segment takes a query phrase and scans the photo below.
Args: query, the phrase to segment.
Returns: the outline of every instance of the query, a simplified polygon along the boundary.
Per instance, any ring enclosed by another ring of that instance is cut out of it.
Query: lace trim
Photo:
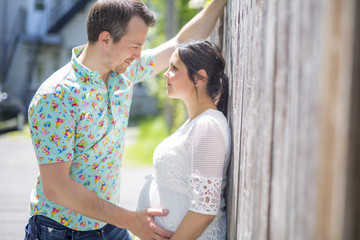
[[[206,178],[197,176],[193,176],[190,180],[190,184],[192,192],[191,191],[192,199],[190,209],[196,212],[215,215],[218,211],[220,206],[222,178]]]

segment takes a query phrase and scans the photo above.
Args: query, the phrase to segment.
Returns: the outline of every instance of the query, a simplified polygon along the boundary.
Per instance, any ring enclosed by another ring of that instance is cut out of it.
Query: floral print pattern
[[[124,147],[124,138],[127,127],[134,83],[148,79],[154,70],[154,56],[143,54],[140,62],[134,61],[124,74],[110,73],[106,86],[100,77],[99,72],[89,70],[78,62],[77,58],[83,50],[84,46],[73,48],[72,59],[69,63],[55,73],[43,83],[31,101],[29,108],[29,124],[34,148],[39,164],[48,164],[72,161],[69,176],[74,180],[82,184],[95,193],[101,198],[118,205],[120,194],[120,170]],[[30,203],[30,217],[37,214],[46,216],[72,229],[84,231],[97,229],[103,227],[105,223],[81,215],[65,207],[46,199],[43,192],[40,176],[38,176],[36,185],[32,191]]]

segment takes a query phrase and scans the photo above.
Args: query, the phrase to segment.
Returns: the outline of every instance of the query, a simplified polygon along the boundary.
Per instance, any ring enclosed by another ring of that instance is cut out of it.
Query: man
[[[226,0],[214,0],[181,29],[175,38],[141,55],[142,46],[145,42],[149,26],[154,25],[155,20],[153,15],[140,0],[100,0],[91,7],[87,21],[88,44],[74,48],[71,61],[45,81],[35,95],[29,107],[29,123],[34,147],[39,165],[40,173],[36,186],[31,194],[29,223],[26,228],[26,239],[109,239],[132,239],[126,229],[143,239],[167,239],[171,237],[171,233],[154,224],[153,216],[165,216],[168,210],[158,209],[150,209],[139,211],[130,211],[118,206],[120,197],[119,190],[120,180],[119,175],[124,145],[124,137],[127,126],[134,83],[147,79],[165,69],[172,53],[179,43],[192,39],[207,38],[226,4]]]

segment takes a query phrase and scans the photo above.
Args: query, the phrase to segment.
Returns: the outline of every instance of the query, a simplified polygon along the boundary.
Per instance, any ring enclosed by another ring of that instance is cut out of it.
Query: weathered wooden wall
[[[355,10],[356,0],[228,0],[224,19],[219,25],[215,39],[222,47],[227,63],[227,71],[231,78],[230,93],[229,119],[233,136],[232,160],[229,173],[228,200],[228,239],[271,239],[278,240],[343,239],[345,216],[347,159],[350,116],[349,116],[352,79],[352,56]]]

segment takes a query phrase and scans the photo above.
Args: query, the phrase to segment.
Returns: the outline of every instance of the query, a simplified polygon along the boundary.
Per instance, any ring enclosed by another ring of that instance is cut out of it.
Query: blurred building
[[[0,53],[0,86],[5,87],[13,92],[23,100],[27,107],[32,97],[42,82],[58,69],[70,61],[72,47],[87,43],[86,26],[86,21],[87,15],[91,7],[95,0],[2,0],[0,8],[0,42],[1,46]],[[145,86],[140,85],[135,88],[133,106],[131,113],[133,115],[141,115],[154,114],[156,111],[156,101],[148,96]],[[147,106],[142,107],[142,102],[146,102]]]

